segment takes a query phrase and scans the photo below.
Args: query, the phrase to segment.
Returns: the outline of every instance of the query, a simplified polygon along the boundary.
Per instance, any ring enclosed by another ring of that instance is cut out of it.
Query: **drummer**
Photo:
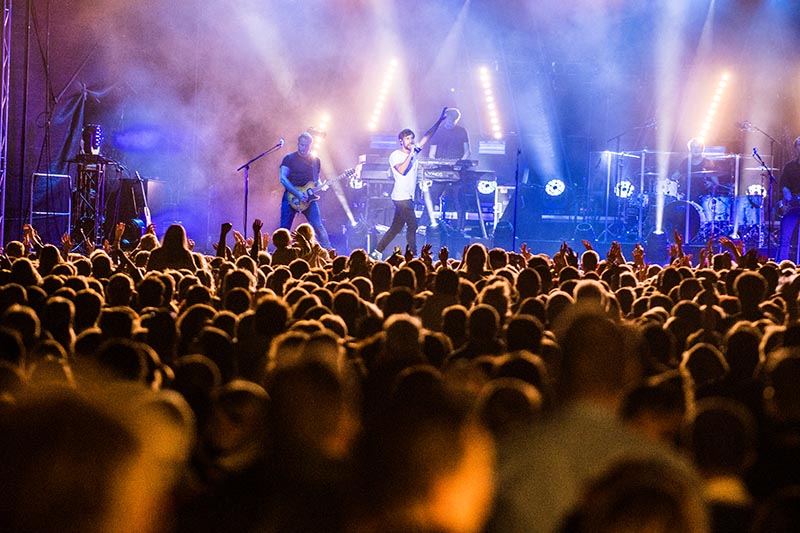
[[[697,138],[692,138],[688,143],[689,156],[682,160],[669,179],[678,182],[681,194],[684,199],[691,201],[700,202],[702,197],[710,195],[715,196],[727,195],[730,190],[729,184],[721,183],[720,178],[725,172],[716,167],[715,161],[705,157],[705,146],[702,140]],[[691,174],[691,180],[686,178]],[[688,190],[691,185],[691,191]]]

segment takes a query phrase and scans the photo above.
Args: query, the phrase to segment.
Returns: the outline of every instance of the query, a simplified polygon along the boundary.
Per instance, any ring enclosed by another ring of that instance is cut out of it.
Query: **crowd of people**
[[[214,256],[194,252],[181,225],[170,226],[159,240],[151,226],[132,251],[118,247],[124,226],[117,226],[112,243],[79,255],[67,235],[60,247],[40,242],[30,226],[20,241],[7,242],[0,265],[0,530],[17,532],[276,531],[430,532],[797,531],[800,525],[800,333],[796,264],[767,261],[725,239],[725,252],[714,254],[711,242],[698,261],[684,253],[677,233],[669,265],[652,265],[639,245],[628,262],[615,242],[603,257],[588,242],[580,255],[565,244],[552,258],[524,247],[516,253],[472,243],[456,261],[447,249],[396,252],[380,262],[359,249],[343,257],[319,244],[309,223],[267,235],[256,219],[251,240],[223,223]]]

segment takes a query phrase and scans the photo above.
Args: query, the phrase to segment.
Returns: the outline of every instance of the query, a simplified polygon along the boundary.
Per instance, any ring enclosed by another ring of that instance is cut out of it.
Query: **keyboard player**
[[[468,160],[471,155],[469,138],[467,130],[458,124],[462,113],[456,108],[452,107],[447,109],[445,121],[430,141],[429,158],[439,160]],[[461,183],[451,183],[433,182],[429,189],[431,205],[436,205],[447,188],[450,187],[449,197],[455,197],[458,216],[458,229],[462,231],[464,227],[466,208],[466,192]],[[427,208],[419,220],[422,225],[429,223]]]

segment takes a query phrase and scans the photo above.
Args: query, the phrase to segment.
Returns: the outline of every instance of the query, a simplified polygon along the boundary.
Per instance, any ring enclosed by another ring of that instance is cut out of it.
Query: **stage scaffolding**
[[[4,235],[5,227],[7,171],[9,98],[10,94],[11,26],[12,0],[4,0],[2,36],[2,56],[0,60],[0,159],[0,247],[4,246]]]

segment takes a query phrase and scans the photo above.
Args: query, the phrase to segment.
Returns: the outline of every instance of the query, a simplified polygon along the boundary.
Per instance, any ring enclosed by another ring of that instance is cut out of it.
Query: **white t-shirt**
[[[411,167],[408,172],[404,175],[398,172],[395,167],[407,159],[408,154],[397,148],[389,157],[389,163],[394,180],[394,184],[390,199],[397,201],[410,200],[414,199],[418,168],[418,160],[415,158]]]

